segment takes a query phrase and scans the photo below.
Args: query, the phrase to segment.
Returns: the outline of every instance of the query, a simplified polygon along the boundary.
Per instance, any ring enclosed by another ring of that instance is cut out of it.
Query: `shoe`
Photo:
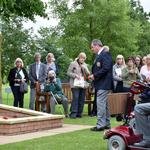
[[[93,131],[97,131],[95,132],[100,131],[102,131],[106,128],[105,127],[97,128],[98,127],[94,127],[89,130]]]
[[[69,118],[69,115],[67,114],[65,114],[65,118]]]
[[[105,126],[105,129],[111,129],[111,127],[109,126]]]
[[[95,114],[91,114],[90,117],[95,117],[97,115]]]
[[[80,115],[75,116],[78,118],[82,118],[82,116]]]
[[[150,148],[150,141],[146,140],[144,140],[138,143],[134,143],[134,146],[139,147]]]
[[[69,115],[69,118],[72,119],[76,119],[76,116]]]

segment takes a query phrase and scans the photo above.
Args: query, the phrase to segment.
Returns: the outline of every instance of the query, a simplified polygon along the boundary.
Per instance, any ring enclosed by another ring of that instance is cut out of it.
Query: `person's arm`
[[[114,81],[122,81],[122,78],[117,75],[115,70],[116,68],[114,64],[113,69],[113,77]],[[120,67],[120,69],[121,69],[121,68]]]
[[[9,72],[8,77],[9,78],[7,78],[9,82],[14,82],[13,71],[13,70],[12,68]]]
[[[85,62],[82,66],[81,64],[81,67],[83,71],[87,76],[90,75],[90,72],[88,68],[86,63]]]
[[[139,71],[137,67],[136,69],[137,73],[137,79],[141,80],[141,76]]]
[[[32,75],[33,70],[32,72],[33,66],[34,65],[30,65],[29,68],[29,80],[33,83],[37,82],[36,81]]]
[[[122,79],[126,79],[129,75],[129,71],[126,67],[122,69]]]
[[[42,76],[39,77],[38,81],[41,83],[45,83],[47,75],[47,68],[45,64],[42,64],[43,70],[42,68],[43,73],[42,71]]]
[[[72,62],[69,66],[68,70],[67,71],[67,75],[72,78],[76,78],[78,75],[75,73],[74,72],[76,68],[75,68],[73,63],[75,62]]]
[[[98,71],[93,74],[94,76],[94,78],[95,80],[105,76],[108,72],[108,70],[109,72],[111,68],[112,70],[112,60],[111,56],[108,52],[104,52],[102,58],[102,65],[101,63],[102,67],[102,68],[98,70],[100,71]]]
[[[54,83],[55,85],[56,91],[62,91],[62,89],[61,80],[58,78],[56,78],[56,83]]]
[[[29,79],[28,74],[26,70],[26,69],[23,68],[23,70],[25,77],[25,82],[29,82]]]

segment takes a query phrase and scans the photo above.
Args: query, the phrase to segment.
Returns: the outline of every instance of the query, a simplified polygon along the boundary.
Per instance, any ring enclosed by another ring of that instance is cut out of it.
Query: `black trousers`
[[[20,108],[23,108],[24,104],[24,93],[21,93],[20,90],[20,86],[12,86],[11,89],[13,93],[14,98],[14,102],[13,106],[18,107],[18,104]]]
[[[97,115],[97,91],[95,89],[94,97],[93,106],[92,113],[91,111],[92,115]]]

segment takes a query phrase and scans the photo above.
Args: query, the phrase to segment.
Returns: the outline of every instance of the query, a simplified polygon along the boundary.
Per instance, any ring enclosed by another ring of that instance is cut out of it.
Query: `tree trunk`
[[[0,32],[0,105],[2,102],[2,82],[1,69],[1,58],[2,46],[1,48],[2,42],[2,36]]]

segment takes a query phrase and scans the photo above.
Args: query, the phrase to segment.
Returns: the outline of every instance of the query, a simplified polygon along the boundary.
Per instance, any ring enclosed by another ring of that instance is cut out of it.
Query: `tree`
[[[144,12],[144,10],[140,3],[140,1],[131,0],[131,13],[130,15],[133,20],[138,21],[140,25],[141,31],[138,37],[138,43],[137,43],[139,47],[138,49],[138,53],[136,53],[143,56],[148,54],[150,49],[150,37],[149,39],[150,31],[150,24],[149,20],[150,16],[150,12],[148,13]]]
[[[90,47],[91,40],[97,38],[102,40],[104,44],[109,45],[114,58],[118,53],[120,53],[126,56],[130,55],[138,50],[137,42],[138,42],[137,38],[140,32],[140,25],[138,21],[131,19],[129,14],[130,12],[130,4],[129,0],[121,0],[123,1],[118,0],[114,1],[106,0],[74,0],[72,8],[68,8],[67,3],[64,3],[64,0],[57,2],[54,0],[51,3],[53,11],[57,16],[60,20],[57,30],[62,33],[60,41],[63,46],[64,51],[69,57],[74,58],[82,51],[86,52],[88,56],[88,62],[92,63],[91,62],[93,58],[89,50],[89,45]]]
[[[0,3],[0,16],[1,16],[5,19],[9,20],[9,18],[10,18],[14,15],[27,18],[28,19],[34,20],[35,19],[35,15],[38,15],[44,17],[42,16],[46,17],[45,11],[46,7],[46,3],[45,5],[41,0],[1,0]]]
[[[36,47],[34,44],[34,42],[31,36],[31,32],[32,31],[23,29],[22,19],[19,17],[13,17],[15,18],[11,18],[9,22],[3,20],[1,25],[2,29],[3,40],[2,49],[3,49],[2,54],[2,78],[6,77],[7,76],[10,69],[11,68],[14,66],[14,62],[16,58],[16,57],[20,57],[23,61],[26,67],[31,61],[31,59],[29,59],[33,54],[35,51]]]
[[[38,48],[42,54],[43,62],[46,61],[45,58],[48,53],[53,53],[56,59],[56,65],[57,63],[59,68],[60,72],[59,70],[59,75],[58,75],[62,80],[66,80],[68,79],[66,75],[67,70],[70,63],[70,61],[69,57],[65,54],[64,54],[63,50],[59,45],[59,36],[56,31],[55,33],[55,28],[41,28],[39,31],[40,36],[39,37],[36,41],[36,46],[37,44]]]
[[[0,19],[2,18],[8,21],[9,21],[12,16],[18,16],[23,17],[27,19],[30,19],[34,21],[35,14],[36,15],[42,16],[44,17],[46,16],[45,11],[46,7],[42,1],[40,0],[1,0],[0,3]],[[0,89],[0,91],[0,102],[2,102],[1,96],[2,94]],[[0,73],[0,83],[2,83],[1,74],[1,72]],[[0,84],[0,88],[2,85],[3,84]],[[1,55],[1,51],[0,52],[0,57]],[[0,70],[1,70],[1,66],[0,65]],[[0,48],[1,49],[1,46]]]

